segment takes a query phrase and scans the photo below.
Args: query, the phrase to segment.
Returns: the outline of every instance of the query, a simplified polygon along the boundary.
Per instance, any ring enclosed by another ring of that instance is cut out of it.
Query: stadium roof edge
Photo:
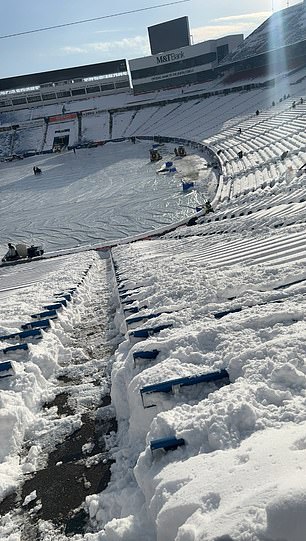
[[[0,91],[10,90],[23,88],[27,88],[43,84],[60,82],[61,81],[98,76],[127,72],[127,64],[125,58],[117,60],[99,63],[60,69],[24,75],[14,76],[0,79]]]

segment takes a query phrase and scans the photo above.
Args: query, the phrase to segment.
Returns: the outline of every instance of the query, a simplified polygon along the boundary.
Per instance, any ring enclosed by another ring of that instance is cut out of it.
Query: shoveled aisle
[[[1,521],[0,526],[0,538],[6,538],[11,534],[19,532],[23,541],[43,539],[48,531],[53,539],[79,532],[83,532],[87,521],[87,516],[82,506],[87,495],[102,491],[109,481],[111,460],[108,453],[104,436],[116,430],[116,426],[109,396],[110,359],[116,344],[115,334],[110,326],[112,319],[112,301],[109,289],[107,263],[94,254],[90,254],[90,262],[81,254],[78,261],[79,272],[71,278],[67,267],[64,278],[76,287],[71,303],[58,312],[58,318],[51,323],[51,327],[37,344],[30,344],[29,360],[16,359],[12,365],[18,370],[21,362],[25,371],[30,369],[34,359],[40,357],[45,371],[50,365],[43,357],[51,346],[57,365],[40,395],[40,408],[27,429],[24,441],[19,451],[19,459],[23,475],[19,479],[15,489],[0,504]],[[12,377],[0,380],[0,392],[11,393],[14,378],[18,377],[18,373]],[[63,281],[63,273],[57,279]]]

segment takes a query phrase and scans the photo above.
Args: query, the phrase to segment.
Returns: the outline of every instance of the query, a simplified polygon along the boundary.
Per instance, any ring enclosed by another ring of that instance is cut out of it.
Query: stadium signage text
[[[184,52],[182,51],[178,53],[169,53],[165,55],[161,55],[156,57],[157,64],[176,61],[181,59],[184,58]]]
[[[152,81],[157,81],[171,78],[184,76],[195,72],[195,70],[194,68],[191,68],[183,70],[180,71],[172,72],[161,75],[155,76],[150,79]]]

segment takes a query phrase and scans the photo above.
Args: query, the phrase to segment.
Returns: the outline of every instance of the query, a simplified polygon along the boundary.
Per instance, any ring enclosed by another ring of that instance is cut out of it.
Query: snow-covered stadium
[[[304,305],[306,288],[306,10],[304,2],[275,13],[245,40],[187,46],[185,60],[174,61],[165,68],[161,59],[156,74],[148,59],[135,59],[135,88],[125,60],[0,80],[0,248],[4,255],[7,243],[44,245],[45,255],[3,263],[0,268],[0,460],[0,538],[9,541],[81,541],[306,541],[306,344]],[[39,167],[43,173],[33,175],[33,167]]]

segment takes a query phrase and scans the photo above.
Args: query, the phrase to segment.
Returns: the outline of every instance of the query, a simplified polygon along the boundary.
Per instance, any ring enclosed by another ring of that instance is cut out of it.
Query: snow
[[[266,20],[231,53],[224,58],[221,63],[226,64],[266,52],[276,50],[285,45],[289,45],[304,40],[305,30],[305,7],[302,1],[297,4],[289,7],[287,3],[287,9],[280,10],[274,13]]]
[[[105,437],[107,448],[114,460],[111,481],[104,492],[87,496],[85,504],[90,520],[88,531],[69,538],[92,541],[305,541],[306,353],[305,331],[306,253],[304,174],[297,171],[305,157],[302,132],[306,117],[304,104],[292,109],[290,100],[271,108],[271,90],[258,89],[252,92],[172,104],[114,114],[113,135],[163,133],[202,141],[215,151],[226,150],[220,184],[212,170],[207,168],[204,155],[189,148],[187,158],[176,160],[177,176],[157,176],[154,171],[161,165],[148,163],[149,142],[108,143],[100,148],[40,157],[44,176],[36,180],[31,171],[38,158],[1,165],[2,210],[0,216],[2,248],[7,240],[43,241],[47,250],[77,247],[86,251],[0,269],[0,334],[15,332],[46,304],[55,301],[55,293],[77,287],[71,303],[61,310],[41,340],[30,343],[28,353],[16,352],[9,355],[16,375],[0,380],[0,499],[19,488],[25,476],[44,466],[49,451],[82,425],[82,412],[108,390],[109,382],[100,367],[112,364],[112,403],[118,422],[118,432]],[[162,237],[117,245],[102,259],[90,248],[120,237],[126,238],[191,215],[196,204],[214,198],[215,213],[200,217],[194,227],[182,226]],[[106,360],[100,328],[95,329],[95,346],[89,352],[81,331],[89,322],[88,310],[100,287],[105,320],[112,317],[114,354],[110,361]],[[227,369],[230,384],[201,383],[144,396],[144,409],[140,391],[145,385]],[[79,374],[82,384],[69,387],[70,401],[78,406],[76,412],[64,418],[55,407],[46,410],[41,406],[59,393],[58,374]],[[19,525],[9,513],[0,521],[0,539],[17,541]],[[152,440],[174,436],[184,439],[186,445],[167,451],[149,449]],[[66,538],[52,523],[39,522],[42,541]],[[169,326],[145,339],[133,340],[131,330]],[[196,189],[187,196],[181,193],[181,177],[196,181]],[[133,359],[134,352],[158,350],[156,359]],[[88,468],[92,462],[90,441],[81,448]],[[32,502],[42,505],[33,491],[24,499],[24,508]],[[163,148],[163,159],[173,157],[173,143]],[[99,116],[85,125],[95,136]],[[246,161],[235,160],[242,140]],[[269,105],[258,119],[254,114],[256,106]],[[296,99],[304,93],[303,84],[295,85]],[[100,386],[90,386],[86,378],[99,378]],[[279,158],[284,147],[290,149],[285,162]],[[111,299],[113,313],[107,312],[106,305]],[[143,319],[129,324],[128,319],[136,316]],[[123,291],[132,303],[124,305]],[[237,125],[242,127],[241,140],[237,134]],[[290,145],[284,143],[285,129]],[[107,115],[102,115],[101,130]],[[200,117],[207,114],[206,125]]]
[[[173,145],[165,146],[162,151],[165,161],[170,155],[177,167],[177,174],[171,177],[161,177],[156,174],[160,162],[151,164],[149,160],[150,142],[140,142],[135,145],[126,141],[125,143],[109,143],[96,149],[78,149],[75,155],[72,151],[57,155],[42,155],[20,161],[17,166],[14,162],[0,164],[0,169],[2,178],[1,189],[2,204],[0,211],[1,249],[4,253],[6,241],[22,241],[28,244],[43,244],[47,251],[76,246],[89,246],[155,229],[163,225],[179,221],[193,213],[196,206],[203,204],[207,197],[207,175],[213,176],[206,168],[205,156],[199,157],[191,148],[187,160],[173,160]],[[199,189],[188,194],[182,193],[181,179],[190,175],[197,176]],[[43,172],[41,176],[34,176],[32,169],[34,165],[39,165]],[[209,189],[214,190],[216,185],[216,178]]]
[[[35,489],[34,491],[27,496],[26,497],[22,505],[25,506],[27,506],[30,502],[34,501],[37,497],[37,494]]]
[[[165,467],[166,472],[161,475],[156,467],[154,473],[154,499],[151,504],[151,510],[158,524],[157,538],[167,541],[174,539],[224,539],[228,537],[232,539],[264,539],[266,534],[270,540],[286,539],[301,540],[305,531],[305,507],[303,473],[303,455],[305,451],[296,446],[300,436],[305,434],[305,423],[298,427],[288,427],[284,432],[270,427],[264,435],[261,431],[240,444],[239,449],[230,449],[221,457],[220,452],[195,456],[185,461],[182,457]],[[164,502],[163,494],[167,494],[167,501]],[[264,511],[267,505],[267,519]],[[281,463],[283,470],[278,469]]]
[[[113,476],[113,482],[100,499],[88,497],[90,515],[100,524],[107,522],[104,532],[106,540],[119,531],[122,539],[134,530],[135,539],[141,523],[145,538],[154,523],[154,539],[166,541],[176,539],[216,539],[226,535],[233,539],[278,539],[279,534],[277,513],[288,507],[286,539],[302,539],[300,531],[305,532],[304,521],[293,528],[292,515],[303,516],[303,488],[293,480],[302,478],[303,459],[296,451],[296,441],[301,441],[305,432],[305,346],[303,336],[303,310],[305,281],[295,287],[294,294],[275,289],[280,284],[306,279],[298,254],[290,270],[285,266],[277,264],[268,269],[250,258],[251,266],[246,267],[238,261],[244,257],[242,240],[248,240],[246,234],[233,234],[230,243],[240,245],[236,264],[228,267],[221,255],[227,252],[228,241],[220,241],[214,250],[221,256],[217,266],[204,259],[194,260],[195,250],[200,254],[201,238],[196,238],[192,244],[185,239],[149,241],[113,249],[113,256],[129,287],[141,286],[138,293],[130,293],[140,305],[146,299],[149,308],[140,312],[144,315],[152,310],[164,313],[155,320],[156,324],[173,323],[173,329],[168,329],[142,343],[132,345],[127,338],[119,347],[113,370],[112,398],[119,422],[117,461]],[[219,389],[211,388],[207,391],[199,385],[174,394],[154,396],[154,407],[143,410],[139,391],[144,385],[183,376],[216,370],[227,367],[232,383]],[[186,445],[173,452],[150,451],[148,444],[151,440],[175,434],[185,439]],[[147,350],[157,349],[161,352],[156,360],[133,366],[132,353],[143,348]],[[116,521],[106,519],[114,512],[113,495],[122,485],[122,467],[126,471],[125,494],[115,500],[120,506]],[[226,316],[220,320],[214,319],[213,314],[247,302],[250,308]],[[137,492],[144,497],[139,513],[134,511],[132,521],[130,497]],[[280,247],[281,233],[274,233],[258,251],[263,255],[273,240]],[[290,487],[293,502],[287,505],[281,502]],[[215,240],[205,238],[207,254],[214,248]],[[253,234],[252,239],[259,247],[265,233]],[[138,326],[144,328],[152,326],[152,319]],[[149,521],[143,525],[144,504]],[[133,482],[130,470],[135,462]],[[286,250],[279,247],[285,259]]]

